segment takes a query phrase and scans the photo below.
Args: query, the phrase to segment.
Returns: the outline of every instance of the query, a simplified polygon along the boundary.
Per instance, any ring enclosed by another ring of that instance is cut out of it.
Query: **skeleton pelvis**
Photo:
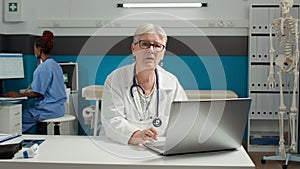
[[[295,68],[295,66],[293,60],[295,57],[296,56],[290,57],[288,57],[282,54],[280,54],[280,56],[279,54],[277,58],[276,56],[275,63],[276,65],[280,67],[281,70],[285,72],[289,72]]]

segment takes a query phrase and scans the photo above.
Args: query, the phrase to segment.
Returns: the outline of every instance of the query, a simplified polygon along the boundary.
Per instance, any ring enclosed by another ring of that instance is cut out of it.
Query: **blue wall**
[[[248,78],[248,56],[165,56],[163,62],[163,68],[174,74],[179,80],[184,88],[185,89],[201,89],[205,90],[216,89],[222,89],[231,90],[237,93],[239,97],[247,97],[248,93],[248,88],[247,84]],[[58,62],[77,62],[79,66],[79,85],[80,89],[85,86],[95,84],[104,84],[107,75],[116,68],[133,63],[133,59],[132,56],[97,56],[93,55],[83,56],[57,55],[51,57]],[[32,75],[36,65],[37,61],[34,55],[24,55],[25,79],[9,80],[4,81],[4,91],[16,90],[27,87],[32,80]]]

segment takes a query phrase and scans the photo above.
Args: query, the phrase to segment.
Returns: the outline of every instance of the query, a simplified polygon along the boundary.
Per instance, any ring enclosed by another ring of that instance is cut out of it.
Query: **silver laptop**
[[[168,155],[188,153],[213,151],[235,149],[241,146],[251,102],[251,98],[238,98],[234,99],[224,99],[202,100],[181,101],[172,103],[168,126],[166,132],[166,136],[164,141],[159,141],[146,143],[145,146],[164,155]]]

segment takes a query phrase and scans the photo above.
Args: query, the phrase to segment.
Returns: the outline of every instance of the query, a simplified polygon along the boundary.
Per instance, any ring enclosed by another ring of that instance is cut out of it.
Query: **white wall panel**
[[[70,3],[74,0],[36,0],[36,18],[39,19],[70,19],[70,15],[71,9]],[[27,3],[25,2],[29,0],[27,0],[23,2]],[[29,1],[33,1],[35,0],[31,0]],[[27,4],[31,5],[30,3]],[[86,1],[81,1],[84,2]]]

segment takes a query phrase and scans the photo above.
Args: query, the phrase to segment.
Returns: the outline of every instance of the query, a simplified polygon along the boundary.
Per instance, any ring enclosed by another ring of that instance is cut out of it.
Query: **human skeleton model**
[[[284,103],[283,95],[282,78],[282,73],[290,74],[294,76],[293,90],[292,95],[292,103],[290,109],[289,118],[290,122],[291,144],[289,148],[292,151],[296,151],[297,146],[295,137],[296,133],[296,115],[297,111],[296,102],[296,94],[298,83],[299,76],[298,63],[299,58],[298,35],[298,20],[290,16],[289,12],[293,5],[293,0],[281,0],[280,5],[282,16],[279,18],[273,20],[270,26],[270,69],[268,79],[269,87],[273,88],[275,87],[274,70],[273,64],[274,54],[275,51],[273,47],[272,38],[273,30],[276,38],[280,39],[279,45],[284,47],[284,51],[283,54],[279,54],[275,61],[275,65],[279,67],[279,71],[277,73],[279,79],[280,87],[280,96],[279,119],[279,138],[280,136],[279,145],[279,154],[285,158],[286,154],[284,138],[284,130],[283,132],[284,124],[284,116],[286,112],[286,107]],[[293,49],[296,51],[293,54]]]

